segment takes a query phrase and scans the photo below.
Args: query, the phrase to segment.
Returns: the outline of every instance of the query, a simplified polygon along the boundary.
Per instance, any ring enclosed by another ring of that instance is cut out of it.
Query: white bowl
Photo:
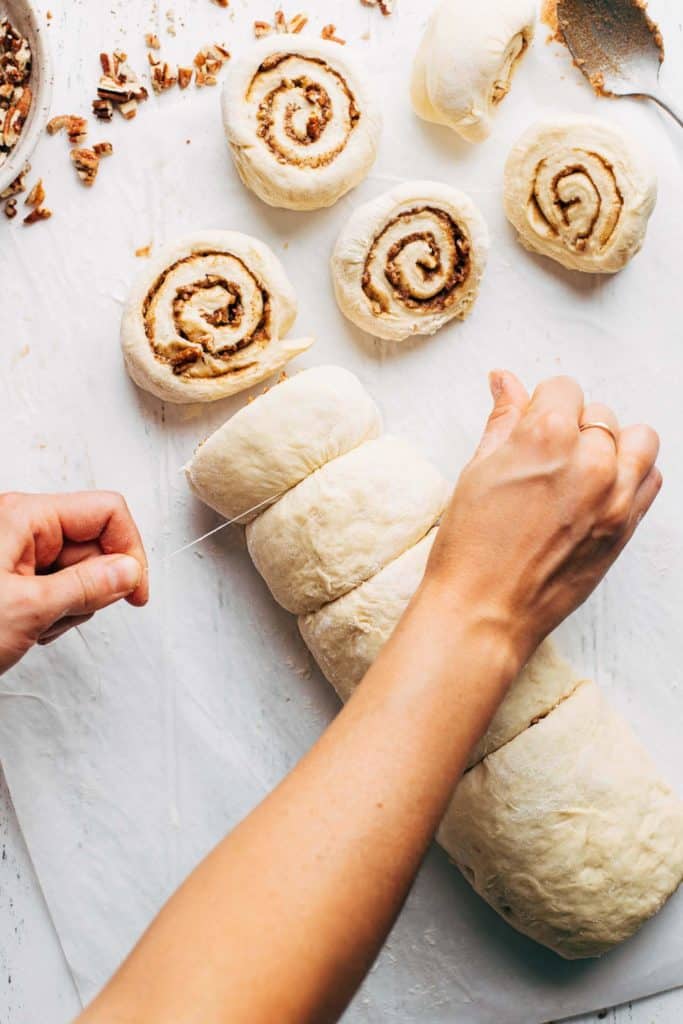
[[[53,77],[47,38],[47,27],[29,0],[0,0],[0,20],[7,18],[16,30],[28,40],[32,55],[32,67],[29,84],[33,92],[31,109],[18,141],[5,163],[0,168],[0,191],[4,190],[17,176],[32,153],[49,117]]]

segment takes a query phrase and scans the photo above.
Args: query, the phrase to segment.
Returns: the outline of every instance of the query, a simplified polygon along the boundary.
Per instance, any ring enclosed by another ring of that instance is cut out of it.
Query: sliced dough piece
[[[241,180],[262,200],[272,206],[308,211],[331,205],[365,178],[375,160],[381,131],[381,117],[362,72],[344,49],[335,43],[294,34],[285,34],[263,39],[231,66],[223,92],[223,115],[228,142]]]
[[[513,927],[568,959],[599,956],[629,937],[670,898],[683,877],[683,804],[660,778],[656,768],[625,722],[609,707],[594,683],[584,683],[551,714],[474,767],[461,781],[437,836],[476,890]]]
[[[286,609],[296,614],[313,611],[353,589],[426,535],[441,514],[449,498],[450,484],[408,445],[389,436],[363,444],[322,467],[291,490],[247,527],[247,544],[252,558],[275,598]]]
[[[369,439],[379,437],[382,425],[379,410],[356,377],[342,367],[324,366],[309,369],[279,383],[242,409],[199,446],[186,470],[187,481],[197,496],[227,519],[245,523],[317,469]]]
[[[525,248],[549,257],[568,268],[591,273],[613,273],[621,270],[643,245],[649,218],[656,203],[658,181],[646,155],[635,142],[613,125],[596,119],[574,116],[539,123],[531,127],[519,140],[510,153],[505,170],[504,202],[506,215],[519,234],[519,239]]]
[[[442,0],[429,22],[413,66],[411,97],[415,112],[427,121],[448,126],[470,142],[480,142],[490,134],[497,107],[509,91],[513,75],[530,46],[534,35],[537,5],[530,0]]]
[[[297,316],[296,296],[283,268],[269,248],[255,238],[234,232],[204,231],[164,248],[136,279],[124,311],[120,338],[128,372],[137,385],[163,400],[176,403],[208,402],[232,395],[266,379],[312,345],[312,339],[288,340],[284,338]]]
[[[331,261],[332,275],[337,301],[342,312],[358,327],[383,339],[399,341],[418,334],[433,334],[452,319],[466,317],[475,301],[486,264],[489,242],[488,229],[479,211],[465,194],[444,184],[430,181],[415,181],[402,184],[359,208],[347,223],[338,240]]]
[[[299,618],[299,627],[304,640],[321,669],[342,700],[348,700],[392,634],[423,577],[431,548],[437,532],[435,528],[424,539],[397,558],[369,580],[318,611]],[[487,732],[474,749],[468,761],[468,768],[525,730],[534,720],[547,713],[576,688],[577,681],[570,665],[560,656],[552,642],[547,640],[539,648],[511,687],[505,700],[496,713]]]

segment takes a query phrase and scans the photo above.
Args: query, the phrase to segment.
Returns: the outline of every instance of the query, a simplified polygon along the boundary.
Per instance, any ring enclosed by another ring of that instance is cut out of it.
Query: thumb
[[[482,439],[475,455],[475,460],[486,457],[503,445],[517,425],[527,408],[529,401],[528,393],[517,377],[509,371],[495,370],[489,374],[489,385],[494,402],[494,406],[487,423]]]
[[[87,559],[48,576],[40,577],[41,616],[47,626],[66,616],[89,615],[127,596],[136,589],[142,576],[143,568],[136,559],[128,555],[112,555]]]

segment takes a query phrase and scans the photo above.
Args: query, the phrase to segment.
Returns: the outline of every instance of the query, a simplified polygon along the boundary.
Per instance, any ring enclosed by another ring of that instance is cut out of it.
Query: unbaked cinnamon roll
[[[402,184],[358,209],[340,235],[332,257],[332,275],[337,301],[343,313],[360,328],[382,339],[400,341],[417,334],[432,334],[454,318],[467,316],[477,296],[488,253],[488,232],[481,214],[466,195],[446,185],[434,182],[419,181]]]
[[[361,72],[337,43],[286,34],[261,40],[248,54],[234,64],[226,80],[223,96],[223,115],[228,140],[241,181],[269,205],[299,210],[311,210],[331,205],[365,177],[375,159],[382,121]]]
[[[656,202],[657,182],[646,156],[634,142],[614,126],[598,120],[580,117],[568,117],[535,125],[524,134],[510,153],[505,170],[505,210],[508,218],[518,232],[520,241],[527,249],[550,257],[568,268],[591,273],[612,273],[621,269],[642,247],[649,218]]]
[[[312,339],[289,340],[284,337],[296,318],[296,297],[282,267],[269,248],[257,240],[235,232],[208,232],[181,241],[164,249],[138,277],[126,305],[122,324],[121,341],[127,369],[137,385],[166,401],[184,403],[216,400],[236,393],[267,378],[312,345]]]

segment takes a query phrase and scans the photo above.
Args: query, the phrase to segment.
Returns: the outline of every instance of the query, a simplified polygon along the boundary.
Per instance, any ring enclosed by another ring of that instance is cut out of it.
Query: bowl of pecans
[[[52,85],[52,73],[45,26],[39,22],[38,14],[29,0],[0,0],[0,193],[6,190],[17,177],[31,154],[48,118]]]

